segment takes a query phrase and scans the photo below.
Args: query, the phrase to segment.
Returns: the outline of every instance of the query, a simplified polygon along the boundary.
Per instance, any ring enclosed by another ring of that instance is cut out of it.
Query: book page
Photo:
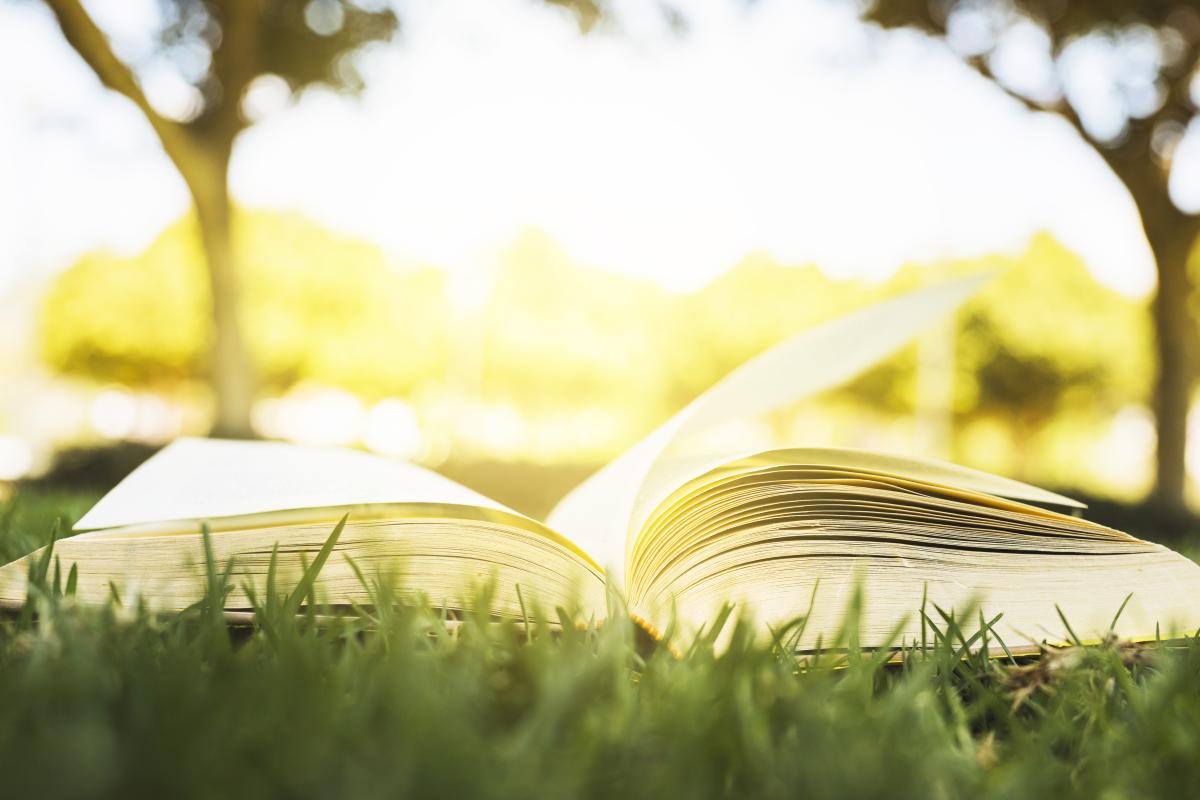
[[[78,531],[167,522],[201,520],[299,510],[374,504],[433,504],[469,506],[520,514],[451,480],[413,464],[348,449],[300,446],[282,443],[183,438],[172,443],[141,465],[96,504],[74,527]]]
[[[725,476],[750,473],[773,467],[794,467],[841,468],[855,473],[889,476],[909,485],[926,484],[935,486],[945,494],[976,502],[983,496],[1074,509],[1084,509],[1085,505],[1071,498],[1021,482],[943,461],[852,448],[800,447],[751,452],[728,450],[709,451],[697,456],[667,455],[657,464],[655,477],[671,488],[663,500],[702,476],[711,476],[715,471]],[[640,531],[661,500],[652,507],[636,507],[634,521]],[[1059,514],[1032,506],[1023,506],[1024,511],[1054,516]]]
[[[944,461],[849,448],[791,448],[770,451],[750,457],[746,466],[752,468],[808,464],[830,467],[841,467],[864,472],[894,476],[964,491],[1033,503],[1054,505],[1082,509],[1085,505],[1073,499],[1018,481]]]
[[[800,334],[743,364],[616,460],[607,465],[567,495],[548,516],[548,524],[589,552],[614,576],[621,576],[637,530],[654,508],[691,475],[681,474],[668,458],[679,443],[722,422],[759,414],[790,404],[847,381],[902,347],[930,324],[961,305],[990,275],[948,281],[870,306]]]

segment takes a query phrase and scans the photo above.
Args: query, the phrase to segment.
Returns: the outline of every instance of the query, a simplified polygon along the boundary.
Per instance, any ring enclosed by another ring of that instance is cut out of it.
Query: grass
[[[252,629],[229,628],[219,610],[223,573],[212,569],[207,600],[166,620],[115,604],[90,610],[70,603],[64,575],[55,589],[50,567],[27,611],[0,626],[0,784],[8,797],[621,797],[858,797],[921,798],[1194,796],[1200,782],[1200,641],[1148,649],[1113,643],[1064,651],[1021,666],[969,655],[952,625],[929,653],[912,653],[899,667],[855,651],[802,669],[785,653],[752,637],[747,622],[735,619],[728,648],[715,649],[711,636],[681,643],[682,657],[639,647],[628,625],[553,634],[537,622],[527,638],[524,624],[490,625],[472,616],[451,636],[435,609],[391,604],[386,583],[378,585],[377,607],[329,624],[293,614],[305,587],[262,599],[259,621]],[[19,496],[0,513],[0,549],[7,557],[25,552],[49,533],[53,517],[79,513],[92,499],[41,492]]]

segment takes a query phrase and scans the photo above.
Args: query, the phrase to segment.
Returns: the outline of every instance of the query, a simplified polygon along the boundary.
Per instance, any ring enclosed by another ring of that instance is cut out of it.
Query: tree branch
[[[1086,139],[1091,139],[1078,114],[1064,97],[1053,105],[1044,105],[1016,91],[1004,84],[993,72],[985,56],[975,56],[965,59],[966,63],[983,77],[1000,88],[1009,96],[1019,101],[1030,111],[1052,113],[1057,114],[1067,120]]]
[[[259,0],[214,0],[214,4],[223,33],[220,43],[213,53],[213,73],[220,85],[222,98],[215,111],[211,123],[219,130],[219,136],[231,142],[246,124],[239,111],[243,92],[258,72],[257,56],[260,46],[262,8]]]
[[[91,18],[78,0],[44,0],[55,17],[68,43],[92,70],[104,86],[123,95],[134,103],[151,125],[168,155],[178,167],[186,162],[191,145],[186,128],[160,115],[150,104],[130,68],[115,55],[105,35]]]

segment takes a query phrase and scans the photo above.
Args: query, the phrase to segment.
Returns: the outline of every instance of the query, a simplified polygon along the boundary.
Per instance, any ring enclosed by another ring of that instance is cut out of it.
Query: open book
[[[1200,567],[1177,553],[1075,516],[1079,503],[1035,487],[946,463],[854,450],[803,447],[752,453],[716,452],[701,446],[705,430],[777,407],[842,382],[912,338],[925,324],[953,309],[974,290],[978,279],[938,285],[877,305],[806,333],[750,361],[567,496],[543,524],[421,467],[355,451],[267,443],[182,439],[163,449],[103,498],[75,527],[82,532],[55,545],[63,570],[78,565],[77,597],[84,602],[104,602],[114,589],[164,610],[188,607],[202,592],[203,548],[199,524],[208,523],[217,561],[233,560],[236,587],[226,607],[248,609],[247,583],[262,597],[274,552],[281,582],[298,576],[303,554],[311,562],[343,513],[350,517],[317,583],[320,596],[332,605],[370,602],[355,570],[392,572],[400,589],[455,607],[473,580],[496,578],[495,612],[517,618],[534,601],[545,607],[580,605],[599,619],[606,614],[606,579],[622,587],[632,611],[660,626],[673,617],[691,628],[708,622],[726,601],[742,603],[766,626],[807,613],[809,620],[797,649],[811,649],[838,629],[855,586],[863,586],[865,605],[858,635],[865,647],[921,640],[921,602],[948,610],[981,612],[1013,651],[1067,638],[1059,610],[1083,638],[1100,638],[1121,609],[1114,630],[1130,639],[1191,633],[1200,625]],[[0,603],[21,603],[34,554],[0,569]]]

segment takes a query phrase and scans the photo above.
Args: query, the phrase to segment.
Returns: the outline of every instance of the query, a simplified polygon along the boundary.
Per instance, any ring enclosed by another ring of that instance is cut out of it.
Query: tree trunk
[[[195,204],[206,261],[211,295],[212,330],[209,342],[208,367],[215,404],[213,435],[228,438],[251,438],[255,436],[251,423],[252,406],[257,387],[257,376],[243,334],[240,319],[240,279],[232,236],[233,223],[228,188],[228,166],[231,146],[218,146],[203,150],[202,163],[187,171],[185,178]]]
[[[1188,416],[1192,384],[1197,374],[1194,364],[1196,333],[1190,311],[1192,285],[1188,265],[1190,253],[1200,230],[1200,217],[1183,213],[1171,201],[1169,189],[1169,172],[1149,157],[1149,125],[1145,124],[1118,150],[1100,150],[1110,167],[1129,191],[1137,207],[1147,239],[1156,261],[1158,284],[1152,305],[1156,353],[1156,373],[1151,404],[1154,415],[1157,439],[1155,458],[1156,478],[1150,501],[1169,515],[1187,513],[1186,491],[1187,485],[1186,456]]]
[[[1157,434],[1156,463],[1156,480],[1152,501],[1170,513],[1186,512],[1186,461],[1187,427],[1191,390],[1196,373],[1193,355],[1195,333],[1189,311],[1191,288],[1188,263],[1197,228],[1196,219],[1173,211],[1161,212],[1145,220],[1146,233],[1157,263],[1158,286],[1153,302],[1153,314],[1156,338],[1157,372],[1152,402]]]

